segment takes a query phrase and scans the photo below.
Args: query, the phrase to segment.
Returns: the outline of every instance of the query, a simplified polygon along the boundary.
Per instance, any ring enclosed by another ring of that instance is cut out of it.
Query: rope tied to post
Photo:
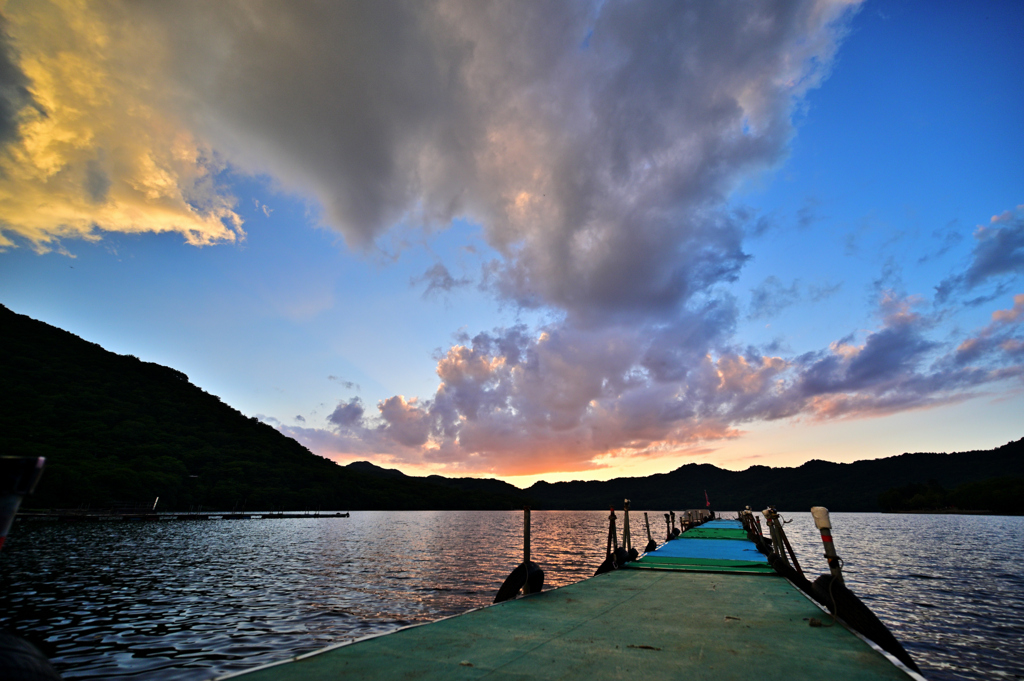
[[[620,567],[630,560],[629,555],[625,548],[620,548],[618,542],[616,527],[616,517],[613,505],[610,507],[608,537],[606,547],[606,555],[604,560],[595,572],[595,576],[614,570]]]
[[[653,551],[657,549],[657,544],[653,539],[651,534],[648,516],[647,512],[644,512],[645,526],[648,539],[648,542],[645,548],[645,552],[649,552]]]

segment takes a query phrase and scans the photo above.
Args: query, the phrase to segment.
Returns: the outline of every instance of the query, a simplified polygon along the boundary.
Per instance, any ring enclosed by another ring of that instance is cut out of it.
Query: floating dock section
[[[769,566],[737,521],[715,520],[688,531],[623,568],[567,586],[474,610],[457,616],[329,648],[223,678],[243,678],[247,681],[311,681],[333,679],[585,679],[640,679],[647,681],[690,679],[810,679],[849,680],[922,678],[827,614]]]

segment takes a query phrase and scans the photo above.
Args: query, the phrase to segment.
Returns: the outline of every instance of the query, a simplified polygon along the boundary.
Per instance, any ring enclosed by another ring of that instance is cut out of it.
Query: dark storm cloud
[[[528,3],[438,1],[419,3],[141,3],[130,13],[167,46],[167,74],[185,96],[182,113],[238,166],[270,174],[286,186],[312,195],[325,208],[324,221],[340,230],[352,244],[367,247],[396,222],[443,225],[460,215],[483,224],[489,243],[502,254],[486,271],[492,290],[520,305],[559,307],[589,323],[672,314],[691,297],[720,282],[733,280],[747,258],[741,243],[747,221],[721,210],[722,201],[744,173],[776,164],[787,152],[794,103],[825,76],[849,7],[825,2],[731,3]]]
[[[288,188],[316,198],[325,210],[324,221],[341,230],[351,245],[365,247],[391,225],[412,213],[411,219],[446,222],[463,209],[462,193],[472,188],[473,148],[482,130],[473,117],[463,75],[466,60],[472,56],[473,44],[450,24],[437,2],[409,3],[385,2],[320,3],[230,2],[142,3],[133,7],[134,17],[159,34],[172,53],[165,69],[196,103],[192,123],[205,132],[234,162],[252,171],[269,172]]]

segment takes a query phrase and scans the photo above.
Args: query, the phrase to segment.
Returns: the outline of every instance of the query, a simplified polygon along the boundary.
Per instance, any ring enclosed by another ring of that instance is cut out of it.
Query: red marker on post
[[[824,547],[826,559],[830,570],[836,582],[840,584],[844,583],[843,577],[841,571],[841,560],[836,552],[831,531],[831,527],[829,513],[827,508],[818,506],[810,509],[816,525],[820,532]]]

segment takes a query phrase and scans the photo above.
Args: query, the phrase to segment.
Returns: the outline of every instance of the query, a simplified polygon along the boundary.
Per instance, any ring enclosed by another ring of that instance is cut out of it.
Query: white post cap
[[[827,529],[831,529],[829,513],[828,508],[817,506],[811,508],[810,511],[814,519],[816,527],[820,530]]]

